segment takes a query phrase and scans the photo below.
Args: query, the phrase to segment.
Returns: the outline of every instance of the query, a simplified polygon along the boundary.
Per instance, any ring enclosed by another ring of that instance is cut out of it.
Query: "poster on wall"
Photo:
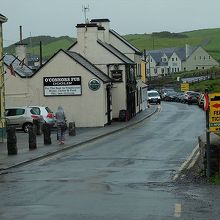
[[[81,76],[63,76],[61,77],[45,77],[43,78],[44,96],[73,96],[82,95],[82,89],[81,80]]]

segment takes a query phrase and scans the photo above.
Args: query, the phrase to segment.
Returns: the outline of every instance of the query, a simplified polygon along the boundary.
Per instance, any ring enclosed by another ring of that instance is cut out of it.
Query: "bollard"
[[[37,148],[36,137],[36,133],[34,132],[36,132],[33,126],[30,126],[28,130],[29,138],[29,150],[32,150]]]
[[[49,124],[45,123],[44,122],[42,129],[44,137],[44,144],[46,145],[50,145],[51,143],[51,128]]]
[[[7,128],[7,145],[8,155],[16,155],[17,153],[17,142],[16,131],[15,127],[11,127],[13,126]]]
[[[76,135],[75,126],[75,122],[70,122],[69,125],[69,136],[75,136]]]
[[[42,124],[39,120],[35,120],[34,118],[33,123],[36,136],[37,135],[41,135],[42,133]]]

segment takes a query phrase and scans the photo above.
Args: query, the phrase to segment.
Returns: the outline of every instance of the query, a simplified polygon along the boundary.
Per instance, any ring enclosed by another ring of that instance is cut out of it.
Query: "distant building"
[[[201,46],[197,46],[193,47],[189,45],[184,46],[186,47],[180,48],[167,48],[159,50],[147,51],[146,52],[147,62],[148,60],[147,68],[148,76],[151,77],[167,75],[179,72],[200,69],[210,69],[208,68],[219,66],[219,63],[206,52]]]
[[[4,15],[0,14],[0,142],[3,142],[3,139],[5,135],[5,116],[4,118],[5,107],[4,86],[4,74],[3,57],[3,31],[2,24],[6,22],[7,20],[7,19]]]

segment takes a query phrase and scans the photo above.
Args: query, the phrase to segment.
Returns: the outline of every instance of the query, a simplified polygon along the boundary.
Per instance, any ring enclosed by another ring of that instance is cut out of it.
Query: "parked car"
[[[55,119],[55,115],[54,114],[49,107],[45,106],[40,106],[30,105],[32,106],[27,106],[33,108],[34,110],[37,114],[42,116],[44,121],[42,122],[44,122],[51,125],[52,126],[54,126],[56,121]]]
[[[161,98],[159,94],[156,90],[151,90],[147,92],[148,98],[148,102],[151,103],[160,104],[161,102]]]
[[[5,110],[5,114],[7,126],[13,126],[16,128],[23,129],[23,131],[27,133],[30,126],[33,126],[33,120],[37,120],[41,123],[43,119],[42,116],[38,115],[34,108],[28,107],[12,107],[10,108],[6,108]]]
[[[182,103],[186,102],[185,101],[185,96],[183,92],[179,92],[177,95],[176,101]]]
[[[168,91],[165,96],[164,99],[166,101],[176,101],[177,96],[177,92],[173,91]]]
[[[168,93],[171,92],[175,92],[173,88],[162,88],[160,91],[160,95],[162,100],[164,100]]]
[[[187,91],[184,93],[185,97],[185,103],[192,104],[198,104],[198,99],[200,95],[200,93],[199,92],[191,91]]]

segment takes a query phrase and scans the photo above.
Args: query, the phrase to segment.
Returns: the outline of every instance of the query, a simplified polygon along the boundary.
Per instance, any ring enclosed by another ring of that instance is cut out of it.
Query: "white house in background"
[[[201,46],[197,46],[193,47],[189,45],[184,46],[186,47],[180,48],[167,48],[160,50],[146,51],[146,55],[148,62],[147,67],[148,71],[148,75],[153,77],[155,76],[168,75],[174,73],[183,71],[187,71],[199,69],[208,69],[212,67],[216,67],[220,64],[206,52]]]

